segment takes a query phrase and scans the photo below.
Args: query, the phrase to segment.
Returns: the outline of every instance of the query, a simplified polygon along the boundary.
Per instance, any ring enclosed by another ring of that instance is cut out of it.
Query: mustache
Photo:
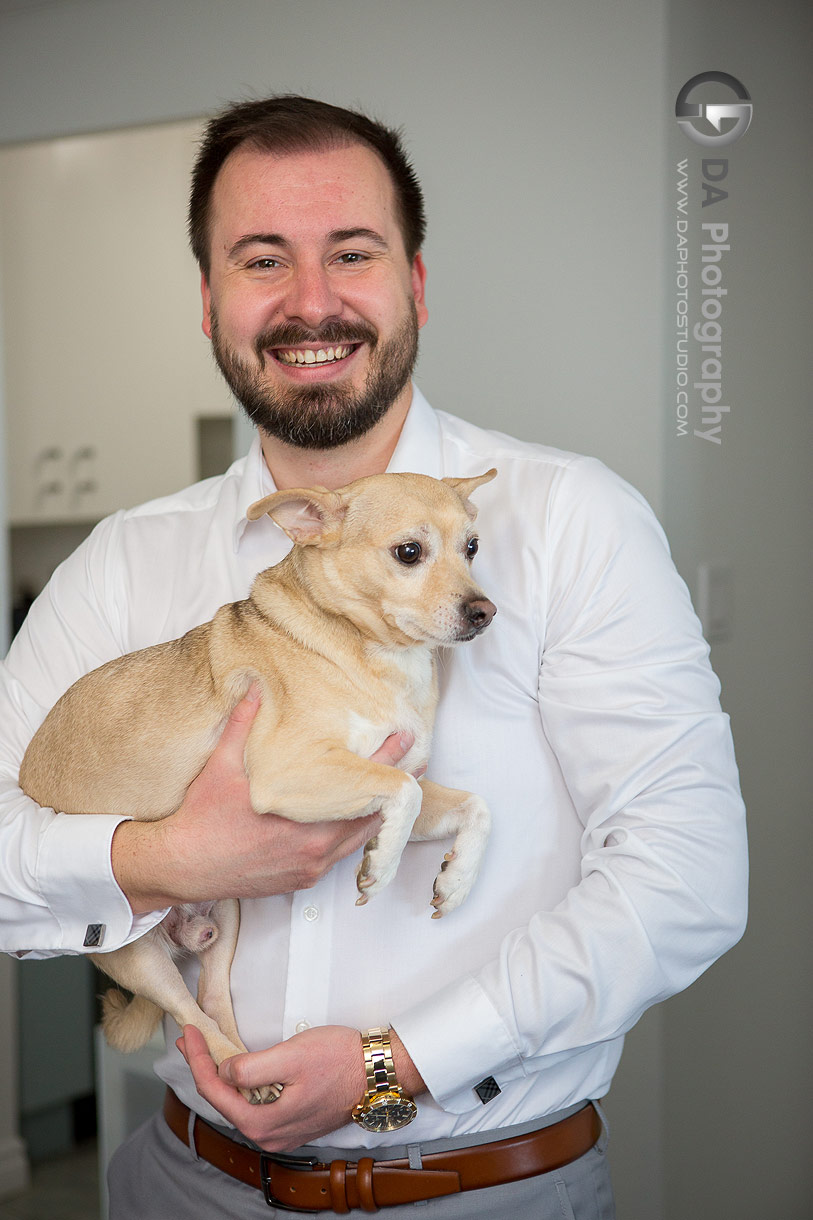
[[[378,332],[371,324],[361,321],[353,324],[336,319],[327,321],[322,327],[312,329],[293,322],[282,323],[263,332],[256,338],[254,346],[257,357],[262,362],[263,353],[270,348],[292,348],[312,344],[323,346],[332,346],[365,342],[374,347],[378,341]]]

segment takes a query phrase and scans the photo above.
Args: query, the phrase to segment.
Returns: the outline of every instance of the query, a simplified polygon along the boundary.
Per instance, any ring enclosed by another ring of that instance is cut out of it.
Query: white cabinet
[[[176,489],[195,479],[196,418],[229,414],[231,398],[216,369],[200,325],[199,275],[186,241],[186,201],[200,122],[184,122],[0,148],[0,280],[6,389],[9,517],[12,523],[94,520],[112,511]]]

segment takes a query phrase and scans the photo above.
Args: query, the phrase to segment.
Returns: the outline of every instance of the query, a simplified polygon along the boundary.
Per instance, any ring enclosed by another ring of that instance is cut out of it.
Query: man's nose
[[[327,269],[320,264],[296,266],[291,278],[283,305],[286,317],[298,319],[310,328],[316,328],[328,318],[341,315],[343,305]]]

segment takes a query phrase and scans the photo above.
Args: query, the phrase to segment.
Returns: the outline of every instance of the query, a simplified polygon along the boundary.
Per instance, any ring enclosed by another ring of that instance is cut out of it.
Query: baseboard
[[[12,1136],[0,1141],[0,1200],[9,1198],[24,1191],[30,1183],[30,1171],[24,1143],[17,1137]]]

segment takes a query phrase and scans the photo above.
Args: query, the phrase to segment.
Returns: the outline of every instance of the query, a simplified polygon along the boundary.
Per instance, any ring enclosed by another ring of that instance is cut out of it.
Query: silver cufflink
[[[502,1092],[494,1077],[489,1076],[473,1088],[475,1092],[484,1105],[492,1100]]]
[[[87,925],[83,946],[87,948],[94,947],[99,947],[102,943],[106,927],[103,923],[92,923]]]

